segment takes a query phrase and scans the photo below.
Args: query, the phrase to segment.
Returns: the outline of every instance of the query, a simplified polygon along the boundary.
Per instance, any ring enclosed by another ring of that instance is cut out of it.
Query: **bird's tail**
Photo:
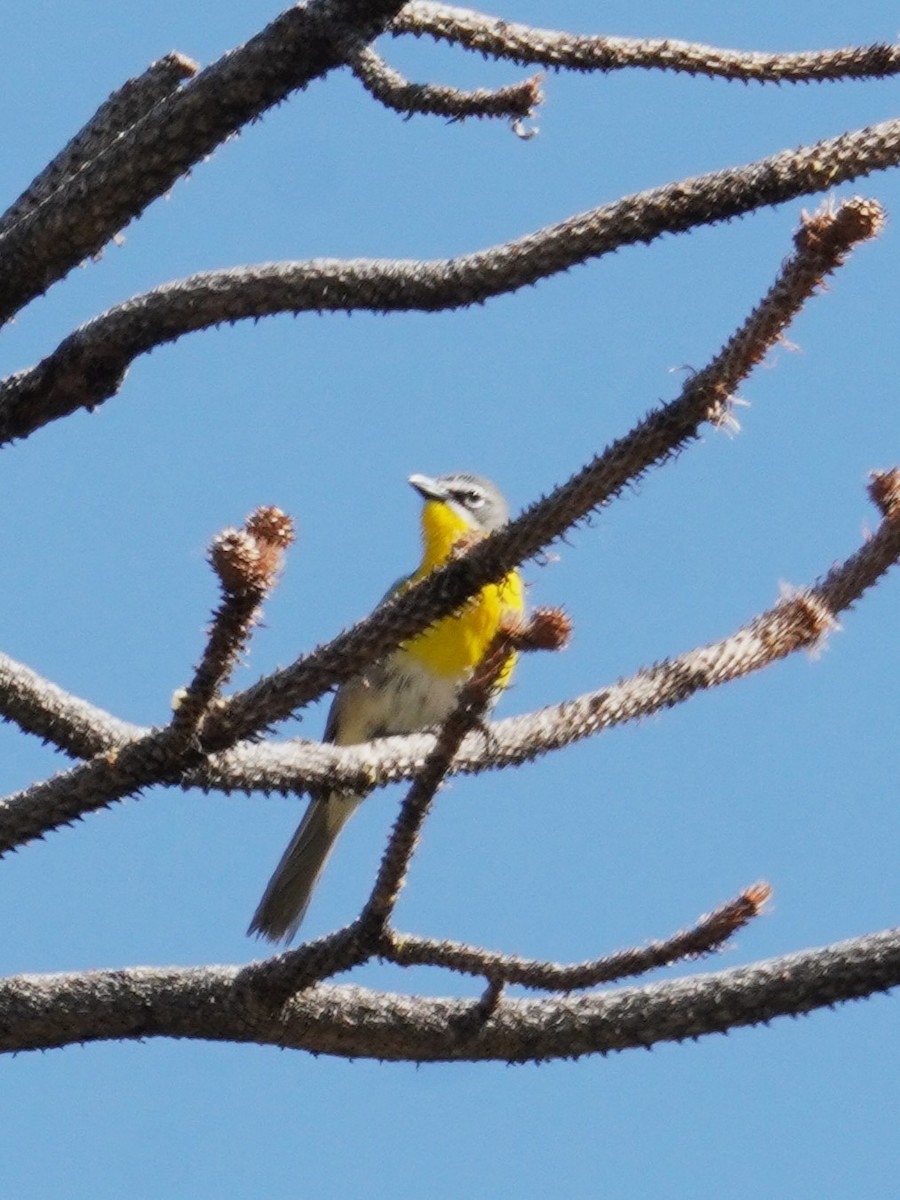
[[[312,894],[337,838],[346,822],[360,802],[360,796],[333,793],[312,800],[295,834],[284,853],[269,882],[247,931],[274,942],[290,941],[298,929],[306,913]]]

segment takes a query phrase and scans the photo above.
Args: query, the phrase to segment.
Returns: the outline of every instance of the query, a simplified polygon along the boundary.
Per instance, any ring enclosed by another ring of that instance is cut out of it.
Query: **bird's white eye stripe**
[[[454,499],[455,499],[468,508],[473,509],[481,507],[485,504],[485,498],[482,493],[473,489],[459,489],[451,493]]]

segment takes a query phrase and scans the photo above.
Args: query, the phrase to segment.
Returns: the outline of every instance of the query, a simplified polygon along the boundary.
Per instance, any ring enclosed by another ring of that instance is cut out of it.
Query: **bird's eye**
[[[475,510],[484,506],[485,499],[481,492],[471,489],[461,489],[453,493],[454,498],[470,510]]]

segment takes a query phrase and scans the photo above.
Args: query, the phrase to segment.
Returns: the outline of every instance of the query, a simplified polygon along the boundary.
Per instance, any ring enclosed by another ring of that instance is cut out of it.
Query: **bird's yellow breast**
[[[512,571],[498,583],[487,585],[458,612],[444,618],[402,646],[400,650],[411,655],[436,674],[447,677],[465,677],[476,666],[505,618],[522,612],[524,608],[524,590],[518,571]],[[408,582],[415,583],[446,561],[453,551],[473,530],[449,505],[439,501],[427,501],[422,516],[423,556],[422,563]],[[498,683],[499,687],[506,686],[515,661],[512,656]]]

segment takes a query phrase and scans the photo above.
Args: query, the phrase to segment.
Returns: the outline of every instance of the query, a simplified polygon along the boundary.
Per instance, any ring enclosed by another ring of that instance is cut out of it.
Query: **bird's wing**
[[[328,743],[334,743],[341,716],[342,698],[345,694],[344,686],[340,685],[335,695],[331,705],[323,734],[322,741]],[[378,608],[403,588],[410,582],[411,576],[403,576],[396,580],[380,599],[377,606]]]

